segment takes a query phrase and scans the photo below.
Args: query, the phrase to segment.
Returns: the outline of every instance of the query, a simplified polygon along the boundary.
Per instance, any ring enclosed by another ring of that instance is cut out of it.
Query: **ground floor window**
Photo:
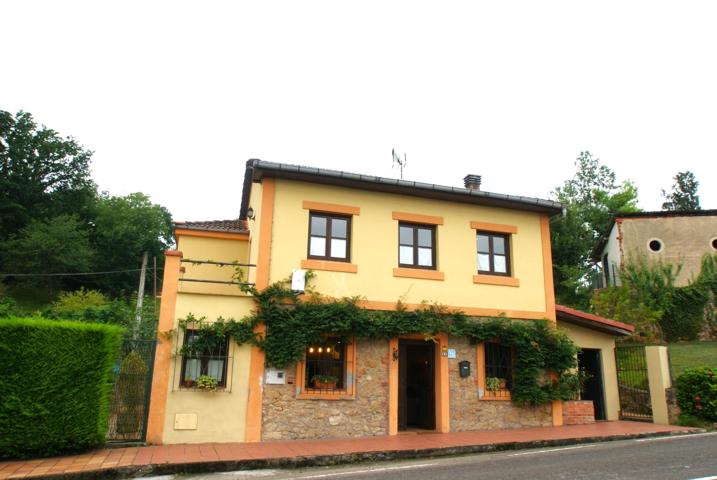
[[[313,390],[344,390],[345,382],[346,358],[346,345],[340,338],[334,337],[328,337],[322,342],[316,343],[309,346],[306,351],[304,385]]]
[[[218,387],[226,387],[229,343],[227,337],[216,339],[203,339],[195,330],[185,330],[181,372],[181,385],[188,388],[196,386],[197,379],[202,376],[208,376],[216,379]]]
[[[512,385],[512,374],[513,354],[512,349],[497,342],[487,342],[480,344],[477,351],[479,368],[483,369],[479,373],[479,386],[483,391],[483,398],[490,399],[510,399],[510,392]]]

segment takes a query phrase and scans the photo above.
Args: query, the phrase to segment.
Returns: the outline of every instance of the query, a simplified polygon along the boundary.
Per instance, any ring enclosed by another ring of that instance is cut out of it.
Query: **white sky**
[[[573,161],[581,150],[589,150],[623,178],[637,182],[643,209],[660,209],[660,188],[669,189],[678,170],[692,170],[699,179],[702,208],[717,208],[716,148],[717,130],[717,1],[636,2],[533,1],[449,2],[237,2],[87,2],[4,0],[0,3],[0,109],[29,111],[42,123],[94,150],[93,176],[101,188],[117,195],[140,190],[171,210],[176,220],[235,218],[238,213],[245,160],[251,158],[397,177],[390,164],[393,146],[408,154],[406,179],[458,186],[467,173],[482,174],[484,190],[544,198],[574,172]]]

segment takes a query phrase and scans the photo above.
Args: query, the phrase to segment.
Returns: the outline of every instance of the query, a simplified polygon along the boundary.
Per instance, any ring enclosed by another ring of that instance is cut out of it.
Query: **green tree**
[[[165,207],[152,203],[149,197],[142,193],[133,193],[126,196],[111,196],[104,192],[98,198],[93,210],[91,242],[97,253],[96,268],[102,271],[109,271],[140,268],[143,252],[148,252],[150,260],[154,255],[161,261],[163,257],[163,252],[172,245],[172,217]],[[138,275],[135,271],[96,279],[97,285],[103,290],[116,294],[123,290],[128,291],[136,289]]]
[[[85,272],[92,269],[94,253],[82,221],[71,215],[60,215],[48,220],[33,220],[2,244],[0,256],[7,273],[38,274],[46,274],[72,272]],[[77,286],[76,279],[50,276],[48,277],[29,277],[28,280],[35,285],[44,285],[54,289],[64,286]],[[25,280],[25,277],[16,277],[16,281]]]
[[[666,199],[662,206],[662,210],[675,211],[701,210],[699,198],[697,191],[699,183],[696,179],[695,175],[689,170],[684,172],[678,172],[673,178],[675,182],[672,187],[672,191],[669,193],[662,189],[662,196]]]
[[[553,192],[554,196],[563,204],[565,211],[563,216],[552,218],[551,225],[554,279],[556,299],[560,303],[584,309],[589,307],[590,294],[588,286],[589,277],[595,271],[591,255],[593,248],[606,231],[613,214],[637,211],[637,188],[629,180],[618,185],[614,171],[604,165],[589,152],[585,151],[580,153],[575,162],[577,170],[574,176]]]
[[[85,217],[96,194],[96,187],[91,179],[89,166],[92,152],[85,149],[70,137],[62,137],[52,129],[37,126],[31,114],[20,111],[14,116],[9,112],[0,110],[0,241],[7,238],[35,220],[44,221],[61,214],[71,214]]]

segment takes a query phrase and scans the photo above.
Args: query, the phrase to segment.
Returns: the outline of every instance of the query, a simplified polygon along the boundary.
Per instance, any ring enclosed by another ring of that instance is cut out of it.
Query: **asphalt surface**
[[[260,470],[191,475],[153,477],[157,480],[246,480],[259,478],[268,480],[291,479],[317,480],[322,479],[356,480],[395,479],[425,480],[442,479],[458,480],[477,479],[610,479],[684,479],[717,480],[717,432],[700,434],[640,439],[559,447],[477,454],[445,458],[368,463],[337,467],[321,467],[291,470]]]

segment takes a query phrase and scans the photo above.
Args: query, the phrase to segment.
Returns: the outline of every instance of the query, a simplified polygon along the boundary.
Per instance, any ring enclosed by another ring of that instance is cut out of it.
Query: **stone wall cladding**
[[[265,385],[263,395],[262,418],[262,440],[325,438],[376,435],[386,435],[388,431],[388,340],[357,340],[357,362],[355,370],[357,384],[355,400],[319,400],[297,399],[295,393],[295,385]],[[292,365],[286,369],[293,376],[296,367]]]
[[[581,400],[583,401],[563,401],[563,425],[579,425],[595,423],[594,410],[594,405],[592,401]]]
[[[479,400],[476,379],[476,349],[467,338],[455,337],[450,336],[449,341],[449,347],[456,350],[456,359],[449,359],[450,413],[450,425],[451,431],[467,431],[472,430],[552,426],[552,414],[551,405],[545,405],[537,407],[519,407],[508,401],[501,401]],[[471,376],[466,378],[460,378],[458,370],[458,363],[464,360],[471,361]]]

